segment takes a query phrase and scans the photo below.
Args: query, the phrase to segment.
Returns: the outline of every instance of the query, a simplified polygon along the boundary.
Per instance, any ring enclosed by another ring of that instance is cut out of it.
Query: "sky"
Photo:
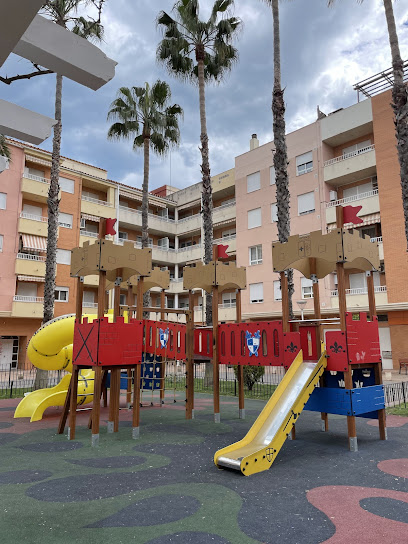
[[[145,82],[153,83],[158,79],[167,81],[171,85],[173,103],[177,103],[184,109],[184,119],[181,124],[181,146],[162,159],[151,155],[150,190],[167,183],[180,188],[201,181],[200,171],[198,88],[192,84],[177,80],[156,62],[156,48],[162,36],[154,21],[161,9],[170,13],[175,0],[107,0],[102,22],[105,28],[104,41],[100,46],[107,55],[118,62],[115,78],[96,92],[64,79],[63,90],[63,118],[62,155],[106,169],[109,178],[136,187],[141,188],[143,173],[143,154],[133,151],[131,141],[107,141],[108,123],[106,119],[110,104],[121,86],[143,86]],[[282,84],[285,89],[287,133],[316,121],[316,107],[326,113],[357,103],[357,93],[353,89],[354,84],[391,66],[391,57],[383,5],[381,0],[366,0],[361,5],[355,0],[337,0],[335,6],[329,9],[326,0],[294,0],[281,2],[281,34]],[[272,16],[270,6],[260,0],[235,0],[234,14],[243,21],[236,45],[239,52],[239,61],[220,84],[207,86],[206,93],[207,124],[209,136],[211,174],[215,175],[234,167],[235,157],[249,150],[249,140],[255,132],[262,145],[272,140],[271,94],[273,81],[273,49]],[[46,75],[29,80],[15,82],[10,86],[0,83],[0,97],[53,118],[55,87],[55,75]],[[396,0],[394,7],[402,59],[408,59],[408,6],[406,0]],[[1,75],[13,75],[30,71],[30,63],[12,54],[0,71]],[[201,18],[208,18],[213,0],[200,0]],[[50,151],[53,143],[49,138],[41,147]]]

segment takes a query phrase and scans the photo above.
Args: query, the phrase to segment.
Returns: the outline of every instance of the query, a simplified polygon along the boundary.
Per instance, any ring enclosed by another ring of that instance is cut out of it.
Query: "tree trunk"
[[[201,170],[202,174],[202,217],[204,237],[204,263],[207,264],[212,261],[213,255],[212,247],[213,243],[213,220],[212,216],[213,208],[212,189],[209,158],[209,150],[206,120],[205,93],[204,66],[204,46],[197,46],[196,55],[198,66],[199,98],[200,120],[200,125],[201,129],[200,138],[201,145],[200,149],[202,158]],[[206,325],[212,325],[212,297],[210,293],[206,293]]]
[[[60,153],[61,145],[62,123],[61,107],[62,109],[62,76],[57,74],[56,79],[55,112],[55,119],[57,123],[54,127],[53,140],[52,163],[51,167],[50,186],[48,196],[48,231],[45,282],[44,287],[44,296],[43,325],[54,318],[55,287],[56,265],[56,255],[58,235],[59,196],[59,188]],[[34,389],[42,388],[47,386],[47,371],[39,369],[37,369]]]
[[[404,209],[405,232],[408,248],[408,89],[403,80],[404,69],[399,47],[398,38],[393,11],[392,0],[383,0],[388,30],[392,59],[394,81],[392,93],[393,101],[393,108],[395,116],[395,123],[397,143],[397,147],[400,169],[403,211]]]
[[[149,180],[150,158],[150,134],[145,129],[143,130],[144,136],[144,174],[142,190],[142,248],[147,248],[149,245],[148,216],[148,208],[149,204],[148,200],[149,194]],[[143,296],[143,306],[145,307],[149,306],[150,295],[149,291],[146,291]],[[149,319],[149,313],[145,312],[142,316],[146,319]]]
[[[290,203],[289,182],[287,168],[288,164],[286,140],[285,135],[285,112],[284,93],[281,87],[280,39],[279,18],[279,0],[272,0],[273,28],[274,60],[274,83],[272,100],[273,128],[275,151],[273,159],[276,178],[276,193],[278,222],[277,222],[279,242],[283,243],[287,241],[290,235]],[[289,317],[293,319],[293,314],[292,297],[294,289],[293,280],[293,270],[288,270]]]

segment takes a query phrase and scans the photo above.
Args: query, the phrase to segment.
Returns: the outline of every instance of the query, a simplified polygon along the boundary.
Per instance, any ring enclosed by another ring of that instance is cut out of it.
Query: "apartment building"
[[[52,156],[46,151],[15,141],[9,141],[12,157],[9,169],[4,171],[0,176],[0,369],[26,365],[26,344],[41,324],[43,313],[43,300],[47,235],[47,200]],[[57,260],[55,317],[75,312],[76,282],[70,276],[71,249],[88,241],[93,242],[98,236],[98,225],[101,218],[117,218],[115,243],[132,240],[136,247],[141,247],[141,191],[110,180],[105,170],[70,159],[62,158],[60,174],[60,206]],[[183,308],[188,305],[188,295],[182,288],[183,267],[202,259],[201,183],[182,190],[164,186],[152,192],[149,198],[149,233],[154,265],[170,271],[171,283],[166,295],[166,306]],[[214,201],[214,239],[228,242],[230,258],[235,260],[235,196],[234,169],[213,178]],[[85,277],[83,300],[84,311],[90,313],[96,308],[98,276]],[[220,319],[227,320],[234,318],[235,293],[223,293],[220,297]],[[195,295],[195,318],[198,323],[203,319],[203,296],[198,291]],[[151,292],[151,305],[160,306],[159,294],[154,288]],[[127,294],[123,292],[120,303],[125,304]]]
[[[378,245],[382,269],[374,275],[376,302],[380,325],[380,339],[384,368],[398,368],[398,359],[408,355],[408,289],[406,278],[408,267],[399,171],[390,90],[371,96],[350,107],[325,115],[319,112],[319,118],[313,123],[287,135],[291,217],[291,234],[306,234],[315,230],[329,231],[336,227],[336,205],[362,206],[359,216],[364,222],[355,225],[349,224],[345,228],[356,228],[362,236],[368,236]],[[281,315],[281,294],[278,274],[272,272],[271,242],[278,239],[276,207],[276,190],[273,163],[273,141],[261,146],[254,135],[248,152],[236,158],[235,163],[237,222],[237,265],[247,266],[247,288],[242,297],[243,318],[252,320],[276,318]],[[368,311],[366,274],[351,269],[347,274],[347,304],[350,311]],[[320,281],[321,310],[324,317],[335,316],[338,310],[337,277],[334,273]],[[295,271],[294,309],[297,314],[301,313],[296,300],[309,301],[304,308],[305,316],[313,314],[312,283]]]

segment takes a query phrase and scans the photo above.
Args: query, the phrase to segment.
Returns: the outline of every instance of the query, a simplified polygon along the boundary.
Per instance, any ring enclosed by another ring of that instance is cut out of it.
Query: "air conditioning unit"
[[[336,201],[337,199],[337,192],[333,190],[331,190],[329,194],[330,200],[331,201]]]

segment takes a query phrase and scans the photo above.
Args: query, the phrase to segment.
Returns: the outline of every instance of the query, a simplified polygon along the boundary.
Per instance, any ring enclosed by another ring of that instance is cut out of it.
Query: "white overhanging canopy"
[[[59,26],[47,19],[36,14],[43,4],[43,0],[0,0],[0,68],[12,52],[46,68],[54,71],[93,90],[97,90],[108,82],[114,77],[116,62],[108,57],[97,47],[86,40]],[[0,108],[0,132],[6,135],[18,138],[37,145],[46,139],[50,134],[55,120],[29,111],[24,108],[2,101]],[[6,105],[10,110],[7,116],[4,111]]]

